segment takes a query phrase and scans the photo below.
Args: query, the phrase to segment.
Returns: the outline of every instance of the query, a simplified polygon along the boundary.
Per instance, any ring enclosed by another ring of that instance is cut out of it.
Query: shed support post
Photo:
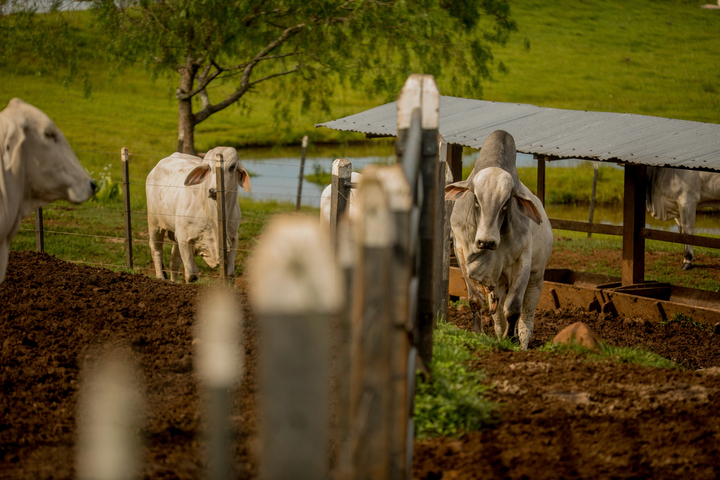
[[[452,175],[453,181],[458,181],[462,180],[462,158],[463,146],[458,144],[448,144],[447,149],[446,161],[450,169]]]
[[[623,233],[622,274],[622,284],[627,285],[644,282],[644,254],[645,240],[640,235],[640,231],[645,225],[645,175],[646,169],[644,165],[637,165],[625,164],[624,184]]]
[[[537,189],[536,187],[537,195],[544,207],[545,205],[545,183],[546,159],[546,155],[538,154],[533,154],[534,158],[538,161],[537,174]]]

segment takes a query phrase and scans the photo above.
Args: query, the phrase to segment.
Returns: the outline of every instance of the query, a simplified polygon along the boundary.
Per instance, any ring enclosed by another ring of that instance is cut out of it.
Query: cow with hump
[[[490,134],[483,144],[477,161],[467,180],[446,185],[445,199],[454,201],[451,223],[456,255],[466,284],[476,332],[482,330],[481,311],[486,305],[493,319],[496,336],[501,337],[519,338],[521,348],[527,348],[533,329],[535,311],[540,299],[545,268],[551,252],[553,239],[551,226],[541,202],[519,179],[516,167],[516,149],[513,137],[505,131],[499,130]]]
[[[239,184],[246,192],[251,190],[250,176],[239,159],[236,149],[229,147],[217,147],[207,152],[204,158],[177,152],[159,162],[147,176],[146,189],[150,246],[157,278],[167,278],[163,264],[163,243],[166,232],[172,243],[170,265],[171,279],[177,282],[181,262],[184,266],[185,279],[188,283],[198,279],[199,270],[193,258],[199,254],[211,268],[217,267],[220,259],[219,230],[217,203],[220,199],[217,190],[215,169],[217,153],[222,153],[224,165],[226,228],[228,252],[228,275],[233,276],[241,213],[237,198]]]
[[[5,280],[9,255],[10,242],[17,232],[22,219],[40,207],[57,200],[67,200],[76,204],[86,201],[93,195],[96,187],[90,176],[83,168],[62,133],[48,116],[37,108],[15,97],[0,114],[0,284]]]

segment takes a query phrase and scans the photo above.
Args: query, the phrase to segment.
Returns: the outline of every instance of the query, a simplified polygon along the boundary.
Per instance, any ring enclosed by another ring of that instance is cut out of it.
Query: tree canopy
[[[432,73],[448,94],[474,96],[481,95],[481,81],[490,74],[491,45],[504,43],[515,26],[507,2],[500,0],[172,0],[92,0],[102,47],[113,61],[123,63],[142,62],[155,71],[178,75],[176,94],[179,117],[179,150],[194,154],[194,127],[212,115],[225,109],[262,84],[271,84],[284,93],[301,96],[305,108],[315,103],[321,108],[327,108],[327,100],[336,82],[346,82],[373,95],[394,97],[407,76],[413,72]],[[233,85],[231,91],[215,98],[209,87],[214,84]],[[193,100],[196,96],[200,100],[194,109]]]

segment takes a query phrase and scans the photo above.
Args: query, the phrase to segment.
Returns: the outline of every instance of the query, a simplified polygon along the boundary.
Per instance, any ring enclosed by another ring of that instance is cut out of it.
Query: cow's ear
[[[450,184],[445,187],[445,200],[457,200],[470,191],[469,183],[466,179],[465,181],[461,181]]]
[[[537,208],[531,200],[515,195],[513,196],[515,205],[521,213],[534,221],[538,224],[541,224],[542,220],[540,213]]]
[[[210,166],[208,164],[204,164],[196,167],[188,174],[184,182],[184,185],[187,186],[197,185],[203,181],[210,170]]]
[[[245,191],[250,192],[251,190],[251,186],[250,177],[247,171],[241,167],[237,167],[237,182]]]

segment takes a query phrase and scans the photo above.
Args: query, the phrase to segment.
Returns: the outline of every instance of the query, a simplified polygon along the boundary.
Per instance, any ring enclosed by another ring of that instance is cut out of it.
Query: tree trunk
[[[186,99],[178,99],[178,110],[179,114],[178,123],[178,152],[195,155],[194,142],[194,135],[195,117],[192,108],[192,98]],[[192,90],[197,67],[192,64],[180,69],[181,78],[178,93],[186,93]]]

